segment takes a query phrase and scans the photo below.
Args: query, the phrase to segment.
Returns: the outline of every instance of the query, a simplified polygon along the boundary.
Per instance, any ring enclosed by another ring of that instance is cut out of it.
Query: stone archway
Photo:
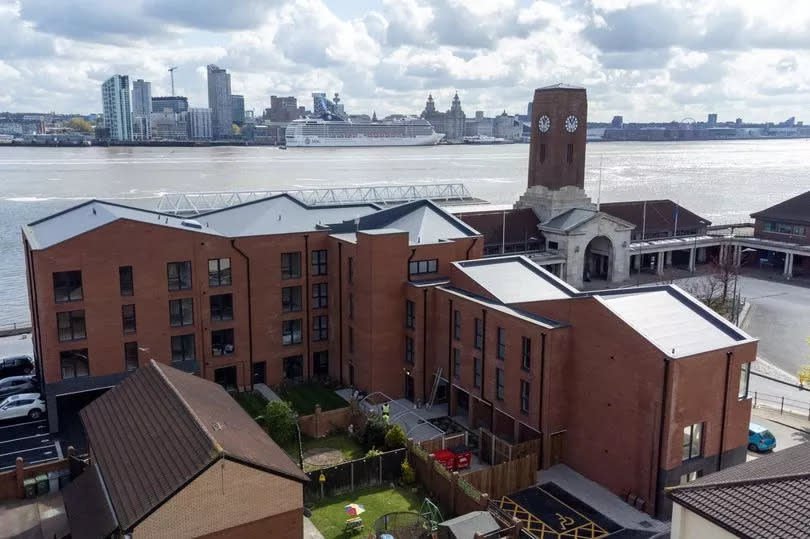
[[[583,282],[598,281],[612,282],[613,276],[614,250],[612,241],[606,236],[600,235],[594,237],[588,244],[585,249],[583,265]]]

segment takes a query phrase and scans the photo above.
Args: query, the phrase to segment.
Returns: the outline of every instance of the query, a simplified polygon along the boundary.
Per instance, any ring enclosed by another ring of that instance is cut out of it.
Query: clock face
[[[576,117],[571,115],[566,118],[565,123],[565,127],[568,132],[571,133],[575,132],[578,126],[578,121]]]
[[[538,121],[538,128],[541,133],[547,133],[550,128],[550,118],[546,115],[542,115]]]

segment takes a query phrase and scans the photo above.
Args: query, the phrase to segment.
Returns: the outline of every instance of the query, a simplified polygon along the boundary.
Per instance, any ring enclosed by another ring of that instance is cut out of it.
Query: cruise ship
[[[334,147],[357,146],[409,146],[436,145],[445,135],[437,133],[428,121],[419,118],[374,122],[353,122],[348,119],[336,119],[333,115],[330,119],[316,118],[308,118],[293,120],[286,128],[285,139],[287,147]]]

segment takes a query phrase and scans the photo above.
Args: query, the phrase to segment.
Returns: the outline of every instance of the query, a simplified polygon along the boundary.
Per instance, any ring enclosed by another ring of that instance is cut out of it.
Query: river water
[[[378,184],[402,184],[462,181],[475,196],[497,203],[512,203],[526,188],[528,145],[518,145],[373,148],[293,149],[282,151],[272,147],[139,148],[58,148],[0,147],[0,250],[5,261],[0,267],[0,327],[29,320],[20,231],[21,226],[90,198],[110,199],[154,208],[160,193],[262,189],[290,189]],[[670,198],[717,224],[745,221],[750,213],[810,189],[810,139],[795,140],[634,143],[589,143],[586,170],[586,188],[595,201],[601,182],[601,201]]]

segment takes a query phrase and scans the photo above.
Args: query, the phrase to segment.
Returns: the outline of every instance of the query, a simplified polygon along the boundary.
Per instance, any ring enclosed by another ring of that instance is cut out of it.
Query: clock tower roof
[[[562,83],[558,83],[556,84],[547,86],[539,88],[537,88],[537,91],[550,90],[585,90],[585,88],[580,86],[573,85]]]

